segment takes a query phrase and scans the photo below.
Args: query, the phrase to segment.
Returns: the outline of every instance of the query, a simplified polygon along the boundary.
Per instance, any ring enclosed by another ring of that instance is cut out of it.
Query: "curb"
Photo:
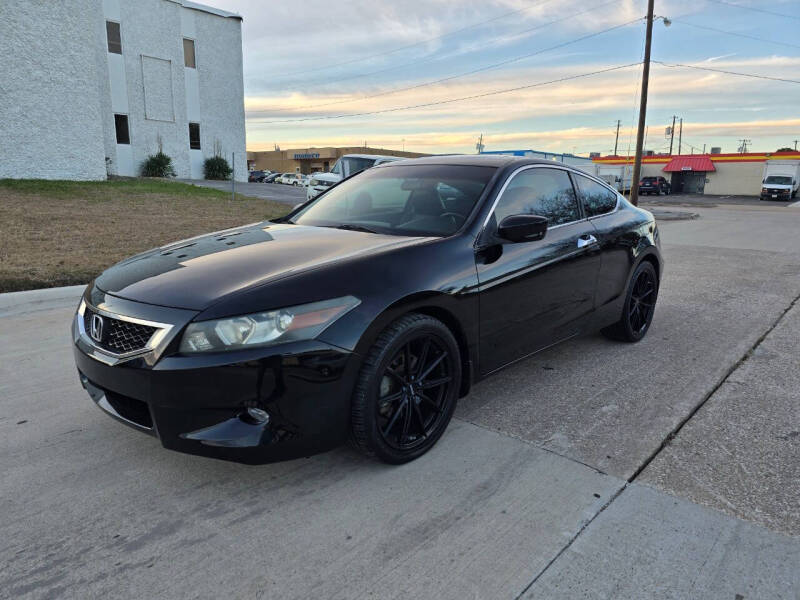
[[[40,289],[25,291],[0,293],[0,318],[8,316],[69,306],[73,303],[77,306],[81,295],[86,286],[82,285]]]

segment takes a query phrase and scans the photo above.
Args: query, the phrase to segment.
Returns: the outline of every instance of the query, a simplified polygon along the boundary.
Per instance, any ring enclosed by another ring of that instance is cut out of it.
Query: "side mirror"
[[[547,231],[548,221],[546,217],[535,215],[521,214],[507,216],[501,221],[498,227],[498,236],[513,243],[535,241],[543,239]]]

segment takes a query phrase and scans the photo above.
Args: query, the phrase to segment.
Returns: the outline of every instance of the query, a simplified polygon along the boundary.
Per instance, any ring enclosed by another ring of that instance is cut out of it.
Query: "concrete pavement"
[[[642,343],[629,347],[592,336],[551,349],[480,384],[462,402],[447,434],[427,456],[403,467],[386,467],[343,449],[309,459],[250,468],[167,452],[155,440],[119,425],[97,410],[80,387],[71,359],[68,326],[80,289],[0,295],[0,468],[4,474],[0,502],[0,588],[11,597],[90,597],[401,598],[581,598],[798,598],[800,553],[797,459],[796,343],[800,317],[800,250],[793,234],[800,222],[800,211],[778,207],[749,211],[719,207],[697,209],[701,219],[661,224],[667,268],[652,330]],[[748,236],[738,229],[737,220],[747,221]]]

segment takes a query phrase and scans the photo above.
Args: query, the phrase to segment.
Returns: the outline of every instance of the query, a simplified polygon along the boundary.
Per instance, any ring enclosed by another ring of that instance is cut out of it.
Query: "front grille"
[[[123,354],[144,349],[149,341],[157,330],[157,328],[110,317],[106,315],[100,315],[87,307],[84,312],[84,325],[86,333],[97,346],[115,354]],[[102,319],[101,335],[99,342],[92,334],[92,320],[95,315],[99,315]]]

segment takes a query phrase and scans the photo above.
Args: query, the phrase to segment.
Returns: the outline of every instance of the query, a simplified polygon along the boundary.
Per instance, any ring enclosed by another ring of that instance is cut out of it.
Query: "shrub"
[[[232,170],[225,158],[221,156],[214,156],[204,160],[204,175],[205,179],[214,180],[228,180],[232,174]]]
[[[146,177],[168,177],[176,175],[172,163],[172,159],[161,150],[155,154],[151,155],[146,159],[142,165],[142,175]]]

